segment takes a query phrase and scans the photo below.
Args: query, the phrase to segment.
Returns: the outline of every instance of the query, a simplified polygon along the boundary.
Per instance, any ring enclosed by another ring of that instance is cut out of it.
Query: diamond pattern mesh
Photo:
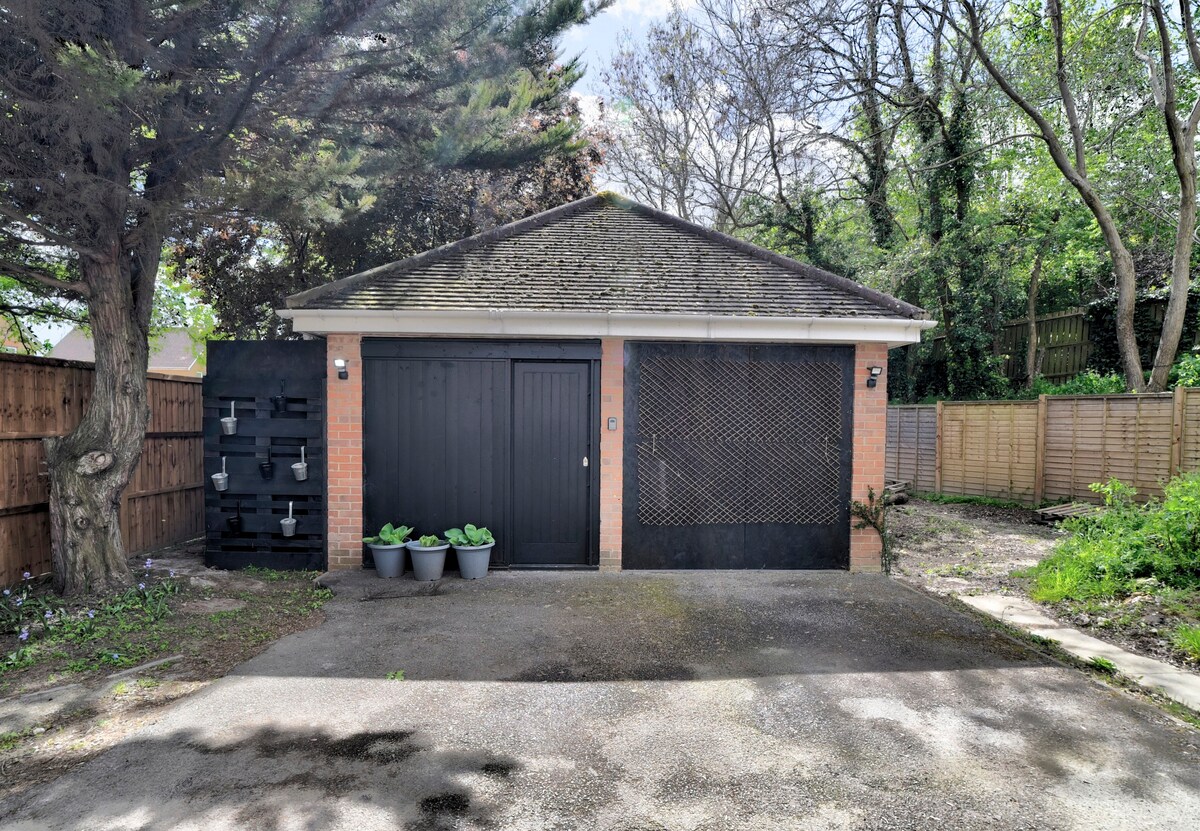
[[[637,473],[640,495],[637,514],[642,525],[686,525],[730,523],[832,524],[839,519],[842,369],[832,362],[760,362],[659,357],[642,361],[638,397]]]

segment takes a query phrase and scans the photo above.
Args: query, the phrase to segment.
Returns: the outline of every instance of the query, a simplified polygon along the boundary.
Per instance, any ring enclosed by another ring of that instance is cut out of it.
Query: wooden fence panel
[[[940,465],[942,492],[956,495],[988,497],[1033,502],[1036,488],[1035,470],[1037,450],[1038,410],[1036,401],[1015,402],[944,402],[943,407],[942,438]]]
[[[1136,487],[1143,499],[1161,495],[1162,485],[1171,476],[1174,398],[1170,393],[1147,395],[1053,397],[1048,399],[1047,429],[1045,451],[1045,499],[1050,500],[1077,500],[1098,501],[1102,498],[1090,491],[1089,484],[1115,478]]]
[[[40,575],[50,570],[48,484],[41,439],[69,432],[82,417],[91,396],[93,372],[91,364],[0,353],[0,482],[4,486],[0,491],[0,585],[18,581],[24,570]],[[152,375],[147,384],[151,415],[144,452],[124,496],[120,513],[122,530],[127,549],[136,554],[203,535],[202,394],[200,380]]]
[[[1177,473],[1200,472],[1200,389],[1179,389],[1172,393],[1137,395],[1043,397],[1042,401],[943,402],[941,432],[934,426],[931,439],[923,432],[919,445],[933,450],[920,457],[920,470],[936,469],[939,482],[934,488],[948,494],[994,497],[1027,503],[1102,500],[1088,486],[1115,478],[1137,489],[1140,500],[1160,497],[1164,483]],[[886,476],[917,482],[917,463],[905,446],[914,434],[902,426],[936,414],[936,407],[889,407]],[[918,490],[930,490],[924,485],[913,485]]]
[[[889,480],[908,481],[916,491],[927,492],[935,490],[937,434],[936,407],[931,404],[888,407],[887,424],[887,450],[885,474]]]

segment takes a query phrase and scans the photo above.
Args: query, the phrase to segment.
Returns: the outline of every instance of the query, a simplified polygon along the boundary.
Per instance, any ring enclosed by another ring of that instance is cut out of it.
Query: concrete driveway
[[[1200,810],[1200,732],[1173,723],[1153,709],[1028,652],[976,622],[885,578],[827,573],[500,573],[474,584],[449,578],[430,592],[409,581],[381,581],[361,573],[344,580],[324,626],[285,639],[226,679],[172,708],[161,721],[53,784],[0,807],[0,826],[10,829],[573,829],[940,829],[1195,829]],[[384,680],[393,670],[404,670],[406,681]]]

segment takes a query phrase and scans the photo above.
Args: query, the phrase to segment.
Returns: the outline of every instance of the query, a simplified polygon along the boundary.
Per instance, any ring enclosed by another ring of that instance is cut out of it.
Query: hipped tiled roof
[[[923,310],[844,278],[610,194],[589,197],[470,238],[292,296],[287,305],[294,309],[387,310],[501,310],[839,318],[925,318]]]

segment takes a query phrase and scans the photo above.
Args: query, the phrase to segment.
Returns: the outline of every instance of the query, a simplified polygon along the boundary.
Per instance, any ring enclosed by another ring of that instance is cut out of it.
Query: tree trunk
[[[1175,160],[1180,184],[1180,209],[1173,254],[1169,298],[1147,391],[1157,392],[1165,389],[1169,381],[1169,374],[1177,353],[1184,325],[1190,285],[1193,239],[1197,221],[1195,148],[1193,143],[1189,138]]]
[[[149,414],[146,387],[148,356],[149,301],[135,296],[135,268],[157,270],[157,257],[136,267],[134,255],[121,251],[105,262],[82,261],[83,277],[90,290],[88,308],[95,353],[94,385],[87,411],[77,427],[66,436],[44,439],[49,470],[52,555],[55,588],[67,596],[108,591],[128,586],[132,581],[118,519],[121,496],[141,455]]]
[[[1026,369],[1027,387],[1032,387],[1039,372],[1037,320],[1036,308],[1040,286],[1040,279],[1044,264],[1044,260],[1051,241],[1051,231],[1047,231],[1037,248],[1033,265],[1031,271],[1027,305],[1028,337],[1025,365]]]
[[[1136,305],[1136,274],[1132,257],[1122,243],[1119,247],[1109,244],[1118,288],[1118,300],[1116,310],[1116,334],[1127,387],[1131,392],[1145,392],[1145,383],[1134,325],[1134,316]]]

